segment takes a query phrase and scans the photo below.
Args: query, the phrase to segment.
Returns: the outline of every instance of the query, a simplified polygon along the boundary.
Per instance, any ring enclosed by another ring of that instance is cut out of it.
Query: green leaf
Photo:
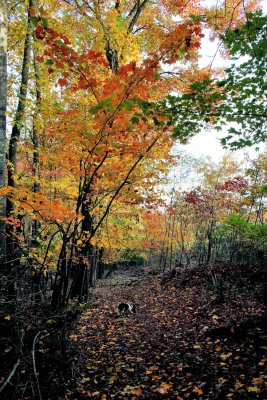
[[[138,124],[139,122],[139,118],[138,118],[134,116],[134,117],[131,118],[131,123],[134,124]]]
[[[45,64],[46,65],[50,66],[54,64],[53,60],[49,59],[46,59]]]
[[[134,104],[132,100],[127,100],[123,105],[124,108],[130,111],[134,108]]]
[[[31,22],[34,27],[37,27],[38,26],[39,18],[38,16],[34,16],[30,17]]]
[[[49,24],[47,18],[42,18],[42,23],[43,27],[47,29],[48,27],[49,29]]]

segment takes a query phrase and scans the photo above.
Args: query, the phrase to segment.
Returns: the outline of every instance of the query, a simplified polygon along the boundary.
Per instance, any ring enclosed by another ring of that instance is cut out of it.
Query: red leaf
[[[58,79],[58,84],[61,86],[65,86],[69,83],[68,82],[65,78],[62,78]]]

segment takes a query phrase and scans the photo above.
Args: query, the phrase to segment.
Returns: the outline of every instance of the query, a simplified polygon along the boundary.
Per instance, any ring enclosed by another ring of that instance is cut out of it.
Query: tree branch
[[[8,384],[15,373],[20,363],[20,359],[18,359],[11,372],[10,373],[10,374],[7,379],[0,388],[0,394],[3,391],[7,384]]]

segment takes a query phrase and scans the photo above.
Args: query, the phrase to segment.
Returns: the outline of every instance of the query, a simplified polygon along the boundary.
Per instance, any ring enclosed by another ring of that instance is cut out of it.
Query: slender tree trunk
[[[208,229],[207,238],[208,236],[208,243],[207,252],[206,261],[206,265],[210,262],[211,258],[213,244],[213,240],[212,236],[214,229],[215,224],[214,217],[212,214],[212,218],[210,226]]]
[[[0,94],[1,92],[0,101],[0,188],[6,187],[6,118],[7,96],[7,19],[6,0],[0,0]],[[0,271],[4,271],[4,265],[6,258],[6,247],[5,224],[4,222],[0,220]],[[4,217],[6,212],[6,200],[5,196],[0,196],[0,217]]]
[[[17,169],[17,149],[22,127],[24,122],[29,76],[29,70],[31,55],[32,25],[29,10],[28,15],[27,30],[24,47],[24,54],[23,58],[21,82],[17,109],[16,111],[14,123],[9,144],[8,165],[8,185],[14,188],[16,187],[15,176]],[[14,261],[15,257],[15,240],[13,239],[14,231],[13,227],[10,224],[7,228],[7,253],[8,267],[14,276],[14,271],[15,265]],[[7,207],[6,211],[7,217],[13,217],[15,210],[15,204],[8,199],[7,202]],[[33,7],[33,0],[29,0],[29,9]],[[12,291],[12,284],[9,289]]]
[[[169,264],[169,268],[170,272],[172,270],[173,260],[173,247],[175,231],[175,226],[176,220],[174,216],[172,216],[171,229],[171,235],[170,252]]]
[[[34,185],[33,189],[34,193],[40,192],[40,183],[39,148],[39,138],[37,124],[37,120],[41,110],[41,91],[39,81],[39,72],[35,57],[35,52],[34,54],[34,69],[35,75],[36,97],[36,107],[33,119],[32,137],[33,147],[33,165]],[[40,223],[36,220],[34,220],[32,228],[32,239],[36,239],[38,232],[40,228]]]

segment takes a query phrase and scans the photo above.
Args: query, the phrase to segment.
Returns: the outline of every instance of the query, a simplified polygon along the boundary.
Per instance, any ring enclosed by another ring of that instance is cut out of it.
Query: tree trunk
[[[29,10],[28,15],[27,30],[24,47],[24,54],[23,58],[21,82],[18,104],[15,116],[15,121],[13,126],[9,144],[8,165],[8,185],[14,188],[16,187],[15,180],[15,176],[17,168],[17,150],[22,126],[24,122],[26,103],[27,89],[28,91],[29,71],[31,53],[32,25]],[[7,255],[8,267],[14,276],[15,270],[15,264],[14,260],[20,257],[15,257],[15,241],[13,238],[15,232],[13,227],[10,225],[6,227],[7,233]],[[15,207],[14,203],[8,199],[7,202],[6,213],[7,217],[14,217]],[[34,2],[31,0],[29,2],[29,9],[33,8]],[[12,284],[9,289],[12,291]]]
[[[35,75],[36,97],[36,107],[33,119],[32,135],[33,149],[33,165],[34,185],[33,189],[34,193],[40,192],[40,180],[39,159],[39,138],[37,126],[37,122],[38,116],[41,111],[41,91],[39,81],[39,73],[38,68],[35,57],[35,52],[34,54],[34,69]],[[40,224],[38,220],[34,220],[32,228],[32,240],[36,239],[38,232],[40,228]]]
[[[89,292],[89,284],[92,277],[92,270],[94,266],[94,254],[95,256],[94,246],[85,239],[82,248],[80,249],[79,260],[80,258],[79,264],[75,266],[73,282],[71,290],[70,297],[71,298],[78,296],[79,301],[87,301]],[[81,206],[81,213],[83,217],[81,230],[83,235],[90,235],[93,230],[93,219],[90,213],[90,202],[89,195],[87,195]]]
[[[6,187],[6,118],[7,96],[7,19],[6,0],[0,0],[0,94],[1,92],[0,101],[0,188]],[[4,222],[0,220],[0,270],[4,272],[4,266],[6,254],[6,247],[5,224]],[[0,196],[0,217],[4,217],[6,212],[6,200],[5,196]]]

